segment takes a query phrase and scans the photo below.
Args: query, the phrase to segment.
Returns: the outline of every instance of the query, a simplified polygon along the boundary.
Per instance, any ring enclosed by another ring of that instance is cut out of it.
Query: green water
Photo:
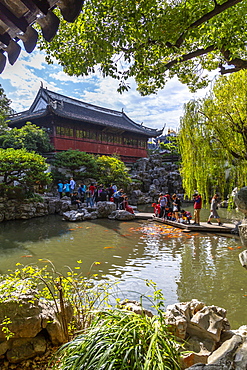
[[[141,295],[150,293],[143,280],[152,278],[163,292],[166,300],[166,305],[196,298],[210,305],[213,304],[226,308],[228,312],[227,316],[233,329],[247,323],[246,315],[247,293],[247,272],[240,264],[238,256],[243,249],[238,237],[209,234],[190,233],[186,234],[180,230],[171,228],[149,221],[121,222],[104,219],[86,222],[75,223],[63,221],[60,216],[49,216],[25,221],[11,221],[0,224],[0,272],[5,273],[9,269],[14,269],[17,262],[22,264],[39,263],[39,259],[46,259],[51,260],[59,271],[66,270],[65,264],[72,268],[80,266],[83,274],[88,275],[95,273],[99,274],[97,280],[104,276],[120,280],[119,289],[121,296],[139,300]],[[78,264],[78,259],[83,262]]]

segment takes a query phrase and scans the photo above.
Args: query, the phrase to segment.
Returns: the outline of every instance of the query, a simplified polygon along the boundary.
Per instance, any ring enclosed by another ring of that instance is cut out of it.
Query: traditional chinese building
[[[31,122],[36,125],[46,129],[56,152],[71,149],[78,150],[93,154],[106,155],[118,154],[124,162],[129,163],[134,162],[139,158],[147,156],[147,138],[159,136],[163,130],[155,130],[136,123],[129,118],[125,113],[93,105],[50,91],[41,87],[29,110],[13,115],[10,118],[9,126],[20,128],[27,122]]]

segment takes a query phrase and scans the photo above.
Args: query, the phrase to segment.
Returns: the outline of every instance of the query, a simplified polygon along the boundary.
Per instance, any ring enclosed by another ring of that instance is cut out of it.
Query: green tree
[[[0,134],[1,134],[7,130],[8,128],[6,121],[7,116],[13,112],[12,108],[10,106],[11,100],[8,99],[5,94],[3,89],[0,84]]]
[[[45,153],[51,151],[53,147],[50,142],[49,137],[47,133],[44,129],[38,127],[30,122],[27,122],[21,129],[15,128],[8,130],[4,132],[0,135],[0,147],[4,149],[9,148],[19,149],[24,148],[29,151],[34,151],[40,154]]]
[[[177,137],[169,136],[171,137],[168,137],[169,142],[165,143],[163,142],[162,141],[159,145],[162,150],[168,150],[173,154],[177,155],[178,154],[178,150]]]
[[[44,158],[40,155],[33,152],[29,152],[24,149],[17,149],[9,148],[7,149],[0,149],[0,175],[3,179],[2,181],[4,185],[11,185],[15,181],[16,181],[23,186],[29,189],[35,185],[47,185],[50,181],[50,175],[46,171],[48,167]]]
[[[56,169],[52,171],[53,177],[57,180],[61,179],[65,179],[65,177],[72,176],[75,180],[84,178],[88,177],[95,178],[97,174],[98,167],[94,156],[90,154],[76,150],[69,149],[69,150],[56,153],[54,159],[53,165]]]
[[[48,54],[47,61],[51,62],[54,57],[64,67],[64,71],[70,75],[87,75],[100,67],[103,76],[110,76],[120,81],[119,91],[128,90],[127,78],[135,77],[140,92],[145,95],[152,93],[163,87],[168,79],[176,75],[182,83],[186,83],[192,91],[205,85],[208,79],[204,72],[206,70],[211,71],[219,69],[221,74],[231,73],[247,67],[246,34],[246,24],[247,2],[243,0],[161,0],[144,0],[140,1],[132,0],[87,0],[81,14],[74,23],[70,25],[66,22],[61,20],[61,26],[59,32],[51,43],[41,42],[40,49],[45,49]]]
[[[111,184],[115,184],[119,187],[125,187],[131,182],[127,167],[125,165],[117,156],[111,156],[113,157],[103,155],[97,158],[98,170],[98,181],[106,186],[110,185]]]
[[[203,99],[195,101],[191,101],[185,105],[185,113],[181,120],[181,126],[179,134],[179,146],[182,157],[182,168],[183,186],[190,197],[196,188],[206,198],[214,192],[219,191],[223,194],[228,194],[231,190],[233,186],[243,186],[246,184],[247,176],[246,164],[247,156],[247,71],[241,71],[227,77],[223,76],[216,81],[209,96]]]

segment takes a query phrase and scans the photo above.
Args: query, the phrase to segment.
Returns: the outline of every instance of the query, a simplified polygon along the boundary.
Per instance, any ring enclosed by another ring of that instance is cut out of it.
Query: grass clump
[[[179,354],[176,348],[176,342],[169,332],[162,316],[157,316],[149,317],[125,310],[115,309],[98,313],[94,318],[89,328],[72,341],[62,346],[57,355],[57,360],[54,368],[64,370],[152,370],[176,370],[180,369],[179,360]]]

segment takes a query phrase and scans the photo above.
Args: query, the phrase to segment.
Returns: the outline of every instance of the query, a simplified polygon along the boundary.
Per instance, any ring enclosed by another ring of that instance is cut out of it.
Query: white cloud
[[[178,82],[176,78],[168,81],[165,87],[156,94],[142,97],[136,90],[136,85],[133,79],[128,82],[132,88],[129,91],[122,94],[117,93],[118,81],[108,77],[103,79],[98,69],[96,74],[83,77],[69,76],[63,72],[61,66],[56,64],[48,65],[45,61],[45,54],[35,50],[32,54],[28,54],[24,51],[14,66],[7,65],[4,71],[0,76],[0,82],[4,89],[6,94],[12,101],[12,107],[18,112],[28,109],[32,103],[35,96],[39,89],[41,83],[49,89],[84,101],[92,104],[120,111],[123,108],[128,117],[138,123],[142,123],[146,126],[154,128],[161,129],[166,123],[166,128],[177,128],[183,111],[183,105],[189,100],[193,98],[205,95],[206,90],[202,90],[195,94],[191,94],[186,86]]]

